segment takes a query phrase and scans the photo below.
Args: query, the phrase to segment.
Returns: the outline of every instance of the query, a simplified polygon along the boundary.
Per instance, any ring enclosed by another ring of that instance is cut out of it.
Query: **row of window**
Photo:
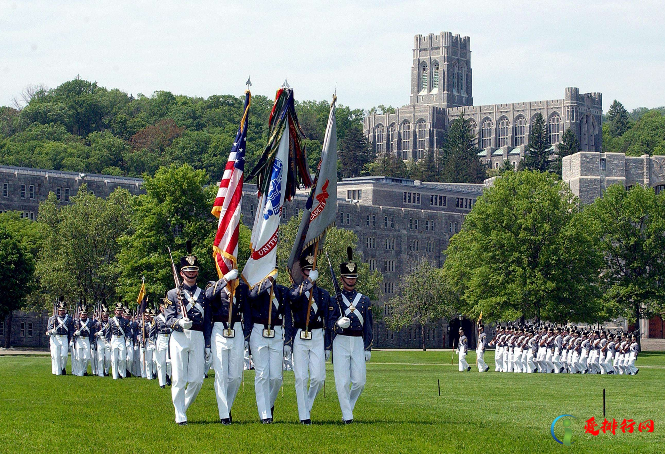
[[[409,159],[409,154],[412,150],[412,132],[410,122],[406,121],[400,125],[399,132],[393,122],[388,129],[387,143],[385,140],[385,130],[384,126],[380,124],[376,126],[374,131],[375,137],[374,141],[377,153],[382,153],[389,152],[394,153],[401,152],[403,160]],[[422,158],[426,149],[427,139],[427,126],[425,120],[419,120],[416,124],[415,132],[416,134],[416,148],[418,160]]]
[[[365,240],[365,248],[369,250],[372,249],[376,249],[376,238],[372,237],[367,237]],[[386,250],[395,250],[395,238],[386,238],[383,244]],[[420,251],[420,243],[419,239],[409,241],[408,247],[410,251]],[[425,248],[426,252],[434,252],[434,242],[428,240],[425,244]],[[451,228],[450,232],[453,232],[452,228],[453,224],[454,224],[455,232],[457,232],[457,223],[449,223],[451,224]],[[371,265],[370,264],[370,269],[373,269]]]
[[[30,185],[20,184],[20,199],[35,199],[35,185]],[[65,188],[58,187],[56,190],[56,196],[57,200],[62,200],[66,202],[70,201],[70,188]],[[2,190],[2,197],[9,197],[10,190],[9,183],[3,183]]]
[[[421,194],[416,192],[405,192],[407,191],[403,192],[403,202],[409,204],[411,204],[420,205],[421,201]]]
[[[452,87],[446,87],[445,71],[441,69],[437,61],[433,61],[431,68],[431,88],[429,84],[430,80],[429,68],[427,62],[422,62],[420,66],[419,90],[419,94],[425,94],[429,92],[438,92],[440,79],[443,83],[441,85],[442,91],[451,91],[455,94],[466,94],[467,87],[466,80],[467,68],[463,64],[460,71],[456,61],[453,63],[451,71],[451,82]]]
[[[471,209],[475,203],[475,200],[470,198],[456,198],[456,208],[467,209]]]
[[[361,200],[362,196],[362,190],[347,190],[347,200]]]

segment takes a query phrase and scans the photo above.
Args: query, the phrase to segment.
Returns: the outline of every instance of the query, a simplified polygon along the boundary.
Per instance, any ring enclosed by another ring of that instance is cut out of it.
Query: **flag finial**
[[[248,78],[245,84],[247,85],[247,90],[249,90],[252,85],[251,80],[251,76],[248,76]]]

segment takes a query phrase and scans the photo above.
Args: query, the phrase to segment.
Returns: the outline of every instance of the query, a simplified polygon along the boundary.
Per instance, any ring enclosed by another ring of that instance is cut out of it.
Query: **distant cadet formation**
[[[639,351],[639,345],[635,334],[611,333],[605,330],[588,330],[575,327],[535,326],[524,326],[518,327],[508,326],[499,328],[494,338],[487,344],[483,326],[479,324],[477,349],[478,367],[479,372],[487,372],[490,368],[484,361],[484,352],[487,347],[495,347],[495,371],[500,372],[527,373],[558,373],[636,375],[639,371],[635,364]],[[460,328],[459,355],[459,371],[470,371],[471,367],[465,360],[469,342]]]
[[[75,318],[68,314],[63,300],[58,301],[57,314],[50,318],[47,333],[50,337],[52,374],[65,376],[68,354],[71,350],[72,375],[87,376],[89,366],[93,376],[111,376],[116,380],[138,375],[148,380],[157,378],[161,389],[170,384],[176,424],[187,424],[186,412],[197,396],[209,369],[215,370],[214,383],[220,423],[232,424],[231,408],[241,384],[246,354],[250,355],[255,371],[255,392],[259,420],[266,425],[273,422],[276,398],[281,387],[284,358],[292,357],[299,417],[302,424],[310,425],[313,402],[326,381],[325,360],[333,359],[334,374],[343,423],[353,422],[353,410],[366,382],[366,362],[370,360],[373,335],[371,304],[369,298],[355,290],[358,268],[349,250],[349,259],[340,266],[342,288],[333,295],[317,285],[318,271],[313,270],[313,246],[304,251],[299,263],[305,277],[301,284],[288,288],[275,284],[276,274],[252,290],[238,278],[238,270],[232,270],[217,281],[209,282],[205,289],[197,286],[198,258],[190,253],[180,260],[179,274],[183,281],[182,285],[169,291],[161,303],[158,316],[153,309],[132,317],[128,308],[117,302],[112,318],[104,306],[95,318],[89,318],[87,306],[79,307]],[[231,303],[228,283],[238,281]]]

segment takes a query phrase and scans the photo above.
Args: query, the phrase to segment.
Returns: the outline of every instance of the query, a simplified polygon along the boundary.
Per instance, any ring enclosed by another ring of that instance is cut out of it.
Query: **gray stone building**
[[[514,166],[522,159],[533,119],[537,113],[541,113],[547,124],[550,143],[554,145],[560,142],[563,132],[567,129],[572,129],[578,138],[582,151],[601,151],[601,139],[602,93],[580,93],[578,88],[572,87],[565,88],[562,99],[477,106],[473,106],[470,38],[446,32],[438,34],[416,35],[414,41],[410,104],[396,109],[395,113],[367,115],[364,120],[364,132],[369,142],[373,144],[377,153],[393,153],[405,160],[421,159],[425,154],[441,148],[444,136],[451,121],[461,116],[469,118],[481,149],[481,159],[492,168],[497,168],[507,160]]]
[[[665,187],[665,156],[653,156],[645,155],[638,157],[631,157],[621,153],[605,153],[580,152],[562,158],[562,178],[570,187],[572,191],[580,200],[584,204],[589,204],[602,195],[607,188],[614,184],[621,184],[627,188],[638,184],[655,189],[656,193],[660,193]]]
[[[11,210],[19,211],[23,217],[36,220],[39,203],[47,198],[49,193],[53,192],[61,203],[67,203],[78,191],[81,184],[86,183],[89,190],[99,197],[108,197],[116,188],[121,187],[126,189],[133,194],[138,194],[144,192],[142,188],[143,180],[139,178],[132,178],[59,171],[37,169],[8,166],[0,166],[0,186],[3,190],[0,194],[0,212]]]

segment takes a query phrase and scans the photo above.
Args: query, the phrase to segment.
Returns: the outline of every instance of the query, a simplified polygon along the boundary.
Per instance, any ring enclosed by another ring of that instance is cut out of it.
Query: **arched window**
[[[407,160],[411,151],[411,127],[410,122],[404,121],[400,127],[401,148],[402,154],[402,159]]]
[[[392,153],[397,151],[397,132],[395,123],[392,123],[388,128],[388,137],[387,150]]]
[[[452,86],[453,90],[452,91],[457,94],[458,88],[458,68],[456,62],[453,66],[452,81]]]
[[[556,112],[550,116],[548,123],[548,131],[550,142],[550,144],[554,144],[559,142],[560,136],[560,117]]]
[[[515,131],[514,132],[514,140],[515,146],[525,145],[526,125],[526,121],[524,117],[520,115],[520,116],[516,117],[514,124]]]
[[[467,122],[468,123],[470,132],[473,134],[474,142],[478,143],[477,142],[478,134],[477,129],[477,125],[474,119],[468,117]]]
[[[423,62],[421,65],[420,89],[421,92],[426,92],[428,89],[428,67],[427,63]]]
[[[381,153],[385,152],[384,130],[384,126],[380,124],[375,126],[375,141],[376,151],[377,153]]]
[[[509,137],[510,125],[509,120],[504,117],[500,119],[498,126],[498,147],[502,147],[510,145],[509,141]]]
[[[466,71],[466,66],[462,66],[462,69],[460,73],[460,84],[459,82],[460,88],[460,92],[465,95],[467,94],[466,78],[466,74],[467,70]]]
[[[488,118],[483,121],[481,129],[481,148],[487,148],[491,147],[491,141],[493,126],[492,120]]]
[[[439,63],[435,61],[432,65],[432,89],[433,91],[438,89],[439,85]]]
[[[426,145],[426,125],[424,120],[420,120],[416,125],[417,139],[417,159],[422,159],[424,156]]]

